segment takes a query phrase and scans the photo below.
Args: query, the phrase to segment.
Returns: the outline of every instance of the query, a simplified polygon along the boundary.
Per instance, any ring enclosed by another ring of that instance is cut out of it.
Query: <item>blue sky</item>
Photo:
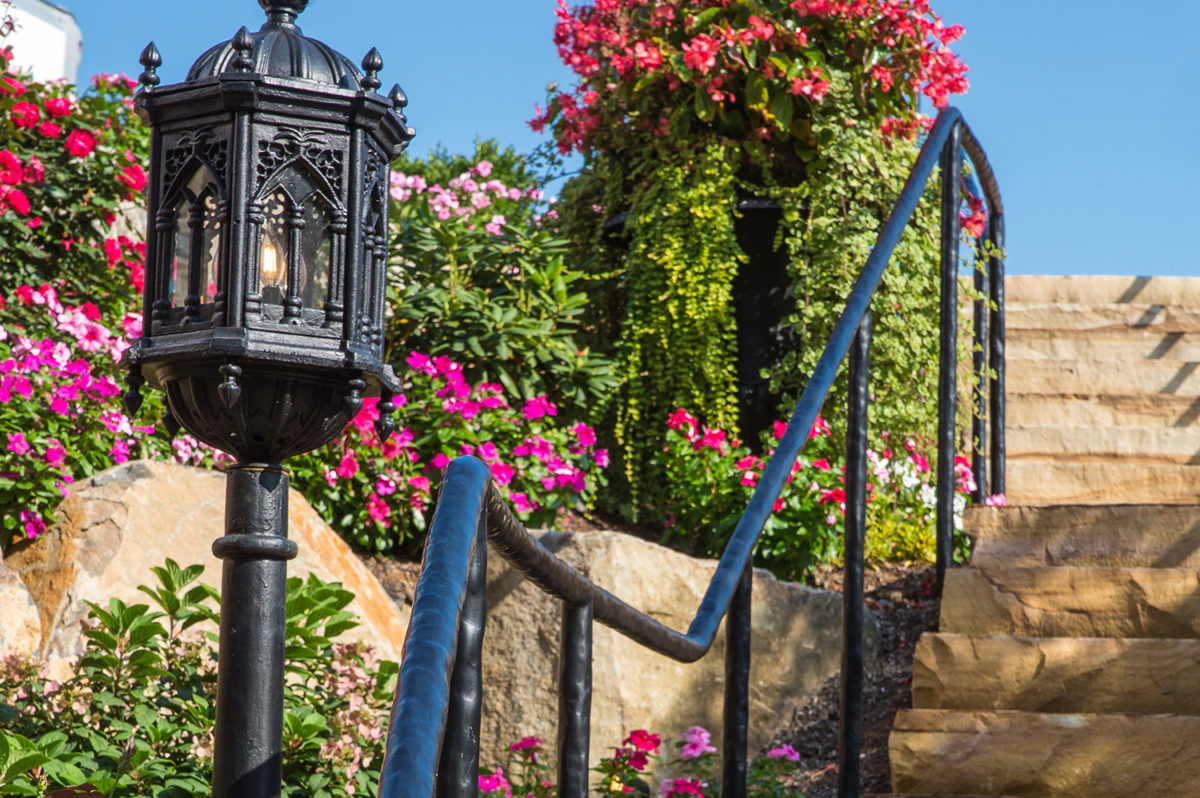
[[[971,92],[955,100],[989,153],[1005,198],[1010,274],[1200,274],[1200,203],[1195,192],[1200,179],[1200,97],[1193,61],[1195,31],[1200,30],[1200,1],[1163,0],[1146,7],[1110,0],[932,0],[947,22],[965,25],[967,35],[955,46],[970,67]],[[441,143],[454,152],[470,150],[477,135],[529,150],[543,140],[524,125],[549,81],[571,81],[552,46],[554,0],[313,0],[300,21],[304,30],[358,60],[373,45],[384,55],[384,87],[399,81],[411,100],[407,116],[419,134],[411,147],[420,154]],[[177,81],[205,47],[232,36],[241,24],[256,28],[263,15],[255,0],[207,0],[201,4],[142,0],[58,0],[76,14],[85,39],[81,75],[119,71],[137,75],[139,50],[152,38],[162,51],[164,80]]]

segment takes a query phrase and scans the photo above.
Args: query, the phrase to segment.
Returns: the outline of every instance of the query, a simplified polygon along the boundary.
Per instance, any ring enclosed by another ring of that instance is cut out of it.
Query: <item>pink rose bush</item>
[[[680,539],[683,545],[709,556],[719,556],[746,507],[765,466],[787,425],[776,421],[761,456],[752,454],[749,449],[724,431],[706,427],[684,409],[676,409],[667,420],[666,446],[653,460],[668,476],[662,518],[665,540]],[[844,446],[835,442],[826,419],[818,417],[764,528],[755,553],[756,563],[786,578],[800,579],[815,565],[840,558],[846,507]],[[867,503],[867,557],[878,561],[932,560],[935,552],[935,518],[936,496],[930,464],[915,440],[906,437],[897,447],[884,431],[882,451],[868,448]],[[975,487],[967,459],[956,457],[955,527],[961,536],[963,508]]]
[[[443,355],[435,357],[411,351],[401,372],[406,385],[405,393],[395,398],[397,430],[385,443],[379,440],[374,424],[379,415],[377,399],[367,399],[361,412],[336,441],[318,452],[292,459],[293,483],[345,538],[364,548],[388,552],[420,544],[432,514],[434,493],[445,465],[460,454],[478,457],[489,467],[494,482],[508,498],[515,513],[528,526],[541,527],[558,525],[572,511],[586,509],[603,481],[608,452],[597,448],[594,430],[581,422],[573,425],[557,421],[558,407],[543,395],[521,401],[497,383],[469,381],[461,364]]]

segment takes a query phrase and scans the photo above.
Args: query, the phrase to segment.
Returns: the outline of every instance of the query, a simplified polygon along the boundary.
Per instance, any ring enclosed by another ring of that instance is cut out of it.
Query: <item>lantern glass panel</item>
[[[201,303],[212,302],[218,290],[221,266],[220,261],[221,238],[223,221],[220,215],[216,198],[211,190],[203,195],[202,202],[204,217],[202,233],[200,290],[199,295]]]
[[[191,256],[191,247],[192,233],[189,223],[190,205],[186,197],[181,197],[175,207],[175,216],[174,250],[172,258],[168,291],[173,307],[184,307],[188,293],[188,278]]]
[[[289,249],[287,217],[289,201],[284,193],[280,191],[270,196],[266,204],[266,214],[263,226],[262,243],[259,262],[259,274],[260,292],[265,303],[280,304],[287,292],[288,276],[288,255]]]
[[[301,299],[305,307],[322,308],[327,300],[331,263],[331,251],[332,237],[329,228],[329,215],[321,201],[315,197],[311,197],[304,209],[304,225],[302,229],[300,246],[302,266],[301,279]]]

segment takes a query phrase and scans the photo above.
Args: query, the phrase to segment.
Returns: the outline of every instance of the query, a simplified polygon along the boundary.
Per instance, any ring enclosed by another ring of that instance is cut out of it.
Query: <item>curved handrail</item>
[[[595,619],[651,649],[682,662],[696,661],[708,651],[745,570],[751,565],[753,549],[813,425],[894,250],[953,131],[961,129],[961,145],[975,167],[989,208],[989,229],[999,226],[1002,208],[997,182],[982,148],[956,108],[946,108],[932,125],[901,193],[881,231],[822,354],[723,554],[687,633],[668,628],[592,582],[542,546],[513,516],[492,482],[489,469],[475,457],[458,457],[447,466],[430,530],[403,655],[379,794],[388,798],[431,796],[441,728],[445,726],[457,637],[480,518],[495,549],[532,582],[571,605],[592,605]]]

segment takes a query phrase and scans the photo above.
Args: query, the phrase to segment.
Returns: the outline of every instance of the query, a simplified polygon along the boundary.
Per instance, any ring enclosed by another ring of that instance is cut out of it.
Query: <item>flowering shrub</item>
[[[181,568],[170,560],[154,570],[159,584],[142,588],[155,606],[111,600],[107,606],[92,605],[85,649],[70,678],[61,683],[47,679],[33,660],[8,657],[0,669],[0,750],[17,750],[28,756],[21,768],[0,776],[0,791],[40,795],[53,788],[90,783],[104,795],[208,796],[210,789],[216,683],[214,634],[201,632],[196,623],[216,621],[216,591],[196,583],[203,566]],[[285,662],[289,675],[284,688],[284,796],[374,796],[383,756],[385,723],[398,668],[394,662],[377,663],[371,651],[358,644],[335,643],[332,639],[356,624],[344,608],[353,597],[347,590],[311,577],[289,579]]]
[[[13,539],[33,538],[43,532],[72,482],[129,459],[152,458],[210,466],[229,461],[228,457],[183,434],[171,442],[151,424],[141,425],[127,416],[121,404],[117,360],[140,330],[140,314],[124,314],[119,325],[106,325],[98,308],[89,302],[72,305],[52,285],[44,284],[37,288],[22,284],[7,299],[0,294],[0,430],[4,430],[0,443],[0,549],[7,550]],[[163,412],[161,396],[147,396],[147,416]]]
[[[659,735],[641,729],[632,731],[611,756],[602,759],[594,771],[600,776],[594,791],[603,795],[636,793],[643,795],[657,794],[663,798],[690,796],[713,798],[720,795],[720,764],[708,730],[700,726],[694,726],[678,737],[674,744],[676,755],[669,760],[659,752],[664,742]],[[541,761],[543,740],[536,737],[527,737],[509,747],[518,760],[515,769],[510,759],[509,774],[521,772],[515,779],[505,775],[503,768],[480,768],[479,793],[495,798],[519,796],[549,797],[555,794],[554,784],[544,779],[548,769]],[[747,794],[753,798],[778,798],[797,794],[789,782],[797,776],[795,763],[800,757],[790,746],[783,746],[753,759],[748,766]],[[657,793],[651,790],[651,782],[657,778],[659,783]]]
[[[396,399],[398,432],[381,444],[373,425],[378,416],[377,400],[367,399],[361,412],[337,440],[321,450],[292,460],[293,483],[345,538],[362,547],[387,551],[424,542],[417,533],[424,531],[432,514],[431,497],[443,468],[457,455],[475,455],[489,466],[494,482],[506,492],[517,517],[530,526],[555,525],[568,511],[584,509],[603,480],[603,469],[609,464],[607,451],[596,448],[595,430],[580,421],[572,425],[557,422],[558,407],[543,394],[523,401],[510,396],[500,384],[483,382],[472,385],[465,378],[463,366],[444,355],[432,358],[416,351],[408,355],[402,375],[408,388]]]
[[[132,112],[132,81],[120,75],[97,75],[88,91],[76,94],[71,86],[60,83],[40,83],[10,71],[11,50],[0,50],[0,155],[0,246],[6,254],[4,274],[0,276],[0,293],[8,293],[21,284],[37,285],[69,276],[73,288],[84,294],[119,301],[133,297],[128,271],[139,259],[128,257],[139,245],[113,228],[121,211],[141,204],[146,175],[142,165],[148,146],[148,132]],[[140,273],[132,287],[140,291]]]
[[[855,102],[886,135],[911,135],[919,127],[916,110],[918,92],[939,108],[946,107],[948,96],[967,90],[966,66],[948,47],[964,33],[960,25],[945,26],[924,0],[701,0],[684,4],[667,0],[616,0],[573,6],[559,0],[554,38],[561,58],[580,79],[572,91],[560,91],[531,124],[537,130],[552,124],[560,150],[621,152],[632,148],[630,129],[644,135],[669,137],[711,132],[738,137],[750,135],[761,140],[793,140],[806,149],[817,145],[810,122],[828,104]],[[838,93],[839,82],[845,82],[852,93]]]
[[[449,355],[462,363],[471,381],[500,382],[511,394],[527,399],[546,394],[558,404],[584,406],[603,397],[615,382],[609,361],[577,343],[579,320],[588,299],[582,290],[584,275],[564,262],[564,242],[554,229],[557,214],[525,159],[510,151],[498,151],[493,143],[483,141],[472,158],[433,155],[426,161],[401,159],[392,174],[392,227],[395,240],[388,342],[401,357],[393,357],[394,366],[413,348],[431,355]]]
[[[695,417],[680,408],[668,418],[665,450],[655,459],[669,480],[663,513],[667,539],[675,538],[701,555],[719,556],[745,509],[764,468],[787,425],[776,421],[762,456],[754,455],[726,432],[701,425]],[[787,579],[800,579],[815,565],[841,558],[846,497],[844,451],[836,444],[826,420],[818,417],[762,532],[755,551],[756,563]],[[868,448],[866,556],[874,560],[932,560],[935,555],[936,494],[929,462],[913,439],[905,438],[901,446],[885,448],[881,453]],[[961,512],[975,487],[967,460],[956,457],[955,527],[963,545]]]

